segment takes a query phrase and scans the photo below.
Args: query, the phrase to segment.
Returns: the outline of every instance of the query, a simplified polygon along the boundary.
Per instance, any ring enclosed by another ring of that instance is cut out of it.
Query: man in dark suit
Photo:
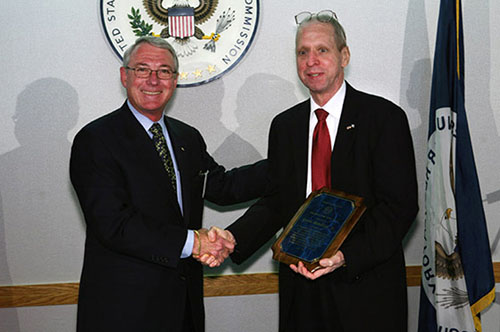
[[[90,123],[77,134],[73,143],[70,166],[71,180],[78,196],[87,226],[84,261],[79,293],[77,331],[150,331],[159,332],[204,331],[203,284],[202,265],[194,259],[204,255],[210,256],[210,266],[217,266],[233,249],[233,244],[222,239],[212,242],[208,240],[206,229],[200,229],[204,198],[221,205],[237,203],[258,197],[265,186],[265,162],[227,172],[210,157],[200,133],[186,124],[164,115],[164,108],[176,88],[178,63],[174,49],[162,38],[142,37],[124,54],[123,66],[120,70],[122,84],[127,90],[127,100],[121,108]]]
[[[267,193],[240,218],[225,231],[215,229],[209,233],[211,237],[235,238],[237,244],[230,258],[238,264],[245,260],[289,222],[295,213],[311,192],[325,186],[363,197],[367,206],[366,212],[335,255],[320,261],[321,268],[311,274],[300,261],[299,266],[279,264],[280,331],[364,332],[402,332],[407,330],[407,296],[404,255],[401,243],[418,212],[416,174],[412,141],[405,113],[397,106],[385,99],[358,91],[344,81],[344,68],[349,64],[350,54],[343,29],[332,11],[323,11],[317,14],[305,13],[297,14],[296,59],[298,75],[311,94],[311,98],[281,113],[272,121],[269,138],[268,158],[269,168]],[[326,123],[320,116],[315,113],[326,113]],[[325,149],[320,141],[327,141]]]

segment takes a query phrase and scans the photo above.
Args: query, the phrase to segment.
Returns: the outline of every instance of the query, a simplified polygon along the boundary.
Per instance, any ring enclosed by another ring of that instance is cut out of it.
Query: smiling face
[[[300,79],[304,85],[308,88],[313,99],[318,105],[323,106],[338,91],[342,84],[344,79],[344,68],[349,64],[350,54],[347,45],[339,51],[335,43],[334,30],[333,26],[329,23],[317,22],[312,22],[302,27],[297,36],[296,45],[296,57],[297,71]]]
[[[128,70],[121,66],[120,71],[122,85],[127,89],[127,96],[131,104],[142,114],[156,122],[161,118],[163,110],[173,94],[177,84],[177,76],[174,75],[173,79],[165,80],[160,80],[154,71],[148,78],[137,78],[133,70]],[[147,43],[142,43],[132,53],[128,66],[132,68],[145,67],[154,70],[165,68],[174,71],[175,68],[173,56],[168,50],[157,47]]]

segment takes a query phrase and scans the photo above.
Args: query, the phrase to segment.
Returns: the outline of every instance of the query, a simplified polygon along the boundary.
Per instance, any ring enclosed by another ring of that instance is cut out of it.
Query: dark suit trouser
[[[291,307],[292,308],[285,332],[307,332],[311,331],[332,332],[344,332],[341,324],[336,302],[335,301],[333,291],[324,280],[309,280],[305,279],[300,282],[300,286],[295,289]],[[302,276],[296,276],[302,278]]]
[[[191,312],[191,307],[188,295],[186,301],[186,306],[185,310],[183,323],[182,328],[182,332],[196,332],[196,331],[193,324],[193,318]]]

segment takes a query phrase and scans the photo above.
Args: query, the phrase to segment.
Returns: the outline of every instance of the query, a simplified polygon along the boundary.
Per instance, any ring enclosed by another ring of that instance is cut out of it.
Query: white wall
[[[2,1],[0,5],[1,34],[0,133],[0,285],[11,285],[78,281],[82,262],[84,235],[84,224],[68,179],[69,148],[74,135],[84,124],[120,106],[125,97],[119,81],[119,60],[106,42],[99,16],[99,1],[25,1]],[[419,181],[423,185],[431,67],[439,4],[438,0],[285,1],[261,1],[260,25],[251,49],[243,61],[221,79],[199,87],[178,89],[169,109],[170,114],[195,126],[202,132],[210,150],[219,161],[229,167],[253,161],[266,155],[268,126],[273,115],[307,97],[296,76],[293,49],[295,26],[293,16],[302,10],[316,11],[327,8],[335,10],[346,30],[351,51],[351,63],[347,71],[347,79],[354,87],[386,97],[404,107],[410,121],[416,152]],[[480,2],[463,0],[465,43],[466,105],[489,229],[494,261],[500,261],[498,246],[500,236],[500,179],[498,175],[500,132],[500,83],[500,2],[491,0]],[[277,330],[277,295],[206,298],[207,332],[240,330],[260,332]],[[69,331],[74,329],[76,306],[54,306],[0,309],[0,331],[28,332],[35,331]],[[228,264],[210,273],[270,272],[276,270],[269,249],[264,248],[255,259],[241,267]],[[408,265],[420,265],[423,240],[422,210],[406,240],[405,250]],[[236,208],[225,212],[215,207],[206,207],[205,225],[227,225],[245,210]],[[500,306],[497,302],[484,315],[485,331],[498,331]],[[410,288],[410,331],[416,331],[419,289]]]

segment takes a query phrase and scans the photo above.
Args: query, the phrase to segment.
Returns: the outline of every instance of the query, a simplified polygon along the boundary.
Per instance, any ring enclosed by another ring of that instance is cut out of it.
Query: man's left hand
[[[343,266],[345,263],[344,255],[341,251],[337,251],[336,254],[331,257],[322,259],[319,261],[320,267],[313,272],[308,271],[304,264],[300,260],[297,266],[291,263],[290,267],[294,272],[302,274],[305,277],[309,279],[314,280],[324,275],[332,272],[338,268]]]

